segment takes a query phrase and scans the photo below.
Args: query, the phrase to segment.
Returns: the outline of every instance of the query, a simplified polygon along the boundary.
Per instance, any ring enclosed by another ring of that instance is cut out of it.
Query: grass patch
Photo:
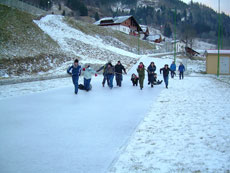
[[[20,11],[16,9],[8,7],[4,5],[0,5],[0,58],[4,58],[8,57],[11,58],[14,56],[18,57],[21,56],[23,57],[28,56],[33,56],[38,54],[47,52],[51,52],[59,48],[58,44],[53,40],[38,27],[33,21],[37,17],[32,15],[25,12]]]

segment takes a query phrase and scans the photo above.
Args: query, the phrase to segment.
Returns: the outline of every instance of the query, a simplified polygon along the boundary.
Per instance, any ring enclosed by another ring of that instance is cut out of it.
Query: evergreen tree
[[[169,37],[171,37],[172,33],[172,32],[171,28],[169,24],[166,24],[164,30],[164,36]]]
[[[80,13],[80,16],[88,16],[88,10],[85,4],[79,0],[68,0],[67,5],[69,8]]]

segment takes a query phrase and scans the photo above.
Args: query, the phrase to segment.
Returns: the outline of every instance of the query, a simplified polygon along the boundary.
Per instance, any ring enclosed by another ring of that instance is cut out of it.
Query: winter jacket
[[[118,65],[119,64],[115,65],[115,72],[121,74],[122,74],[122,69],[126,74],[126,70],[122,64]]]
[[[81,66],[77,65],[79,66],[75,66],[74,65],[70,66],[67,70],[67,73],[73,76],[80,76],[81,74]]]
[[[156,70],[156,66],[155,65],[153,66],[149,65],[148,68],[148,72],[149,74],[153,74]]]
[[[170,68],[172,71],[176,71],[176,64],[174,63],[173,62],[170,66]]]
[[[137,71],[140,78],[144,78],[145,76],[145,67],[144,65],[141,69],[138,65]]]
[[[87,79],[91,79],[92,74],[95,74],[96,72],[96,71],[89,67],[85,69],[84,74],[84,78]]]
[[[114,74],[115,70],[115,68],[113,67],[107,67],[106,71],[105,69],[106,72],[105,73],[109,75]]]
[[[103,70],[103,75],[106,75],[106,71],[108,64],[108,63],[98,69],[96,72],[98,72],[102,70]]]
[[[163,70],[163,76],[166,77],[169,75],[169,71],[173,71],[169,68],[165,69],[167,68],[161,68],[160,71],[160,75]]]
[[[136,75],[134,77],[132,74],[131,79],[131,80],[133,83],[137,83],[139,79]]]
[[[181,65],[179,65],[178,70],[180,72],[184,72],[185,70],[185,68],[183,64]]]

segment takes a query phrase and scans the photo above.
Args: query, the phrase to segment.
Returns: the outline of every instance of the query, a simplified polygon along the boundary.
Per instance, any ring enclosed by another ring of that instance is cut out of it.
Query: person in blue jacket
[[[179,78],[180,80],[184,78],[184,74],[185,68],[183,64],[181,62],[178,68],[179,74]]]
[[[171,74],[171,78],[174,78],[174,75],[176,75],[175,70],[176,72],[176,65],[174,61],[173,61],[171,65],[170,66]]]
[[[92,75],[95,74],[95,78],[97,76],[96,71],[91,68],[90,65],[86,65],[83,69],[84,73],[84,88],[87,92],[88,91],[91,89],[90,84]]]
[[[74,64],[67,69],[67,73],[71,75],[72,76],[72,80],[75,88],[75,91],[74,91],[76,95],[78,92],[78,83],[79,77],[81,74],[81,65],[80,67],[78,59],[75,59]]]

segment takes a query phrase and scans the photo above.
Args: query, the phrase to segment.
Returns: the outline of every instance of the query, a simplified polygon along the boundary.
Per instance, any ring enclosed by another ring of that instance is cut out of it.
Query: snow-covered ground
[[[161,92],[156,101],[152,106],[150,111],[143,121],[136,130],[128,145],[123,148],[123,152],[111,169],[111,172],[124,173],[131,172],[133,173],[148,172],[230,172],[230,109],[229,105],[230,99],[230,85],[208,77],[187,77],[183,80],[170,80],[169,89]]]
[[[147,79],[143,91],[131,85],[130,76],[135,71],[137,64],[129,71],[128,75],[124,76],[123,87],[111,89],[101,87],[102,76],[92,78],[93,90],[89,92],[80,91],[78,96],[74,96],[71,78],[67,78],[0,86],[0,172],[8,173],[15,172],[106,172],[157,172],[227,172],[230,168],[230,139],[230,110],[229,106],[230,96],[229,76],[223,76],[203,75],[198,72],[205,67],[204,61],[187,61],[187,67],[189,74],[182,82],[178,78],[169,81],[169,90],[164,89],[164,84],[151,88],[147,84]],[[157,54],[158,55],[143,56],[140,61],[143,61],[146,66],[152,61],[156,63],[159,80],[163,79],[158,70],[165,64],[170,64],[173,59],[173,55]],[[183,60],[177,58],[177,65]],[[82,77],[79,82],[82,83]]]
[[[137,73],[135,65],[124,78],[123,84],[123,88],[115,88],[111,90],[107,87],[101,87],[102,76],[92,79],[93,90],[89,92],[79,91],[79,95],[74,95],[71,78],[67,78],[59,81],[59,79],[48,81],[25,83],[7,86],[1,86],[0,115],[0,172],[9,173],[21,172],[25,173],[36,172],[91,172],[98,173],[105,172],[115,158],[119,156],[120,152],[119,148],[125,144],[137,126],[147,113],[151,105],[163,87],[163,85],[157,86],[153,88],[147,85],[147,80],[145,80],[145,87],[142,91],[137,87],[133,87],[130,80],[130,76],[133,72]],[[141,60],[147,65],[153,60],[160,66],[171,61],[167,59],[158,59],[145,57]]]

